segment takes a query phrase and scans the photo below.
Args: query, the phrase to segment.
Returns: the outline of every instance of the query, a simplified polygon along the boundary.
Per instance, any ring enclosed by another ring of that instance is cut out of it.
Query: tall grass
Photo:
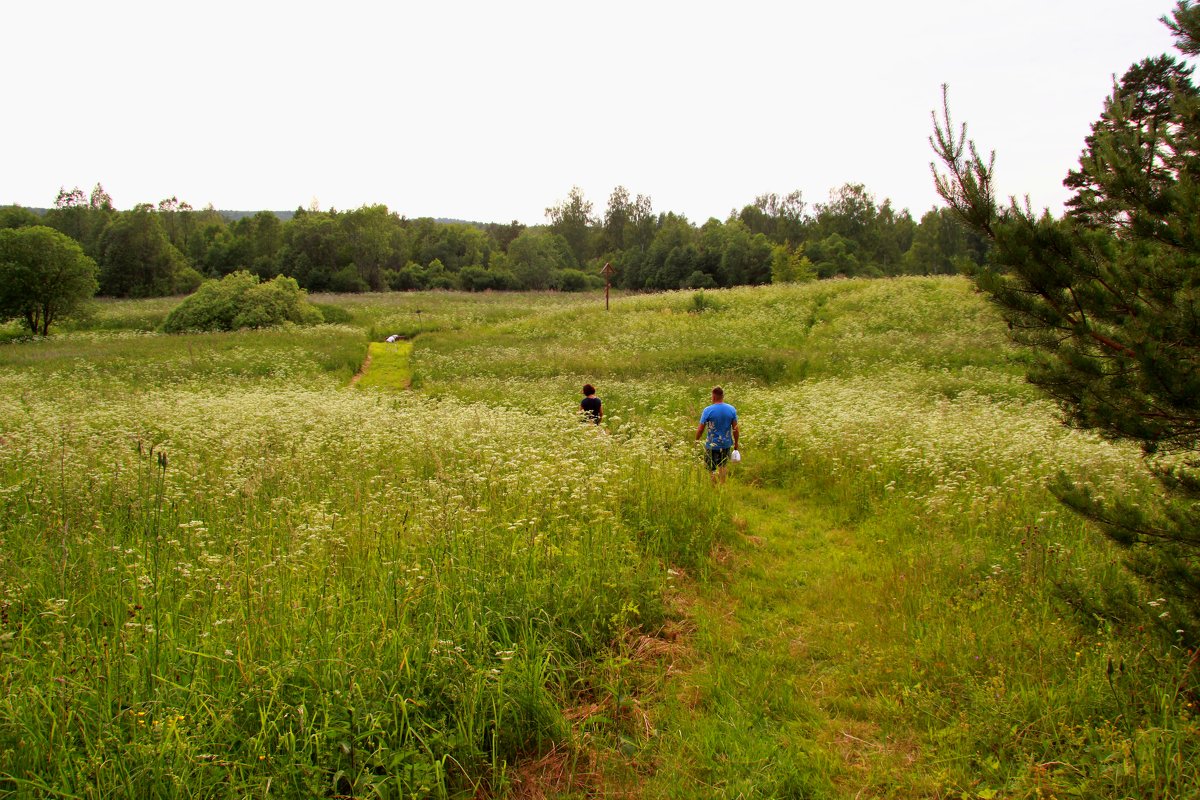
[[[1154,601],[1120,569],[1121,555],[1054,503],[1043,483],[1061,468],[1111,493],[1152,491],[1136,453],[1059,426],[1054,409],[1031,392],[993,314],[960,279],[902,279],[706,292],[702,312],[690,293],[618,298],[608,314],[589,296],[428,294],[317,298],[347,311],[350,322],[303,330],[177,336],[85,331],[0,348],[0,792],[69,796],[461,796],[504,795],[518,766],[549,752],[610,745],[640,783],[639,764],[657,765],[647,796],[681,796],[703,784],[750,796],[1195,797],[1197,674]],[[630,635],[678,624],[669,591],[679,572],[702,580],[713,569],[721,581],[703,585],[717,622],[697,639],[727,649],[698,706],[676,715],[642,698],[652,724],[631,726],[630,697],[640,686]],[[724,493],[714,492],[698,466],[691,433],[715,382],[740,411],[746,461]],[[344,390],[371,340],[392,333],[420,333],[411,353],[413,392]],[[794,539],[799,549],[745,586],[709,559],[715,544],[737,550],[730,514],[748,534]],[[846,731],[907,746],[904,756],[852,764],[837,744]],[[575,412],[582,383],[595,383],[605,404],[604,426],[579,425]],[[1089,617],[1087,594],[1104,592],[1145,611],[1122,618]],[[722,590],[746,611],[737,631],[721,629]],[[738,485],[753,484],[763,510],[741,508]]]
[[[258,374],[237,347],[208,354],[197,376],[132,391],[113,365],[94,365],[107,379],[78,384],[79,365],[5,367],[0,451],[4,677],[0,716],[0,785],[13,792],[103,796],[241,794],[275,790],[289,795],[362,794],[448,796],[504,786],[506,764],[563,739],[562,709],[585,664],[629,626],[661,621],[665,558],[701,559],[716,535],[721,514],[687,463],[642,438],[610,438],[553,409],[539,415],[412,396],[340,391],[336,374],[294,382],[290,373]],[[146,352],[164,370],[184,359],[185,337],[161,337]]]
[[[1120,566],[1124,556],[1054,501],[1044,485],[1061,469],[1107,494],[1148,495],[1155,490],[1136,452],[1063,427],[1052,405],[1039,398],[1021,378],[1021,354],[1005,344],[1001,322],[958,278],[839,282],[714,293],[719,301],[697,314],[689,292],[625,299],[607,316],[601,311],[560,312],[497,324],[486,336],[448,335],[429,341],[413,355],[423,390],[433,395],[533,407],[568,401],[583,380],[598,385],[610,429],[652,436],[666,449],[682,449],[712,383],[721,383],[741,414],[746,455],[743,479],[797,495],[850,532],[865,560],[829,566],[794,603],[819,603],[825,622],[805,633],[842,666],[820,669],[820,683],[832,687],[834,715],[869,715],[886,736],[919,741],[926,758],[904,775],[883,771],[874,777],[894,793],[1032,797],[1042,793],[1162,797],[1195,796],[1198,674],[1174,622]],[[1122,617],[1095,616],[1096,608],[1125,606]]]

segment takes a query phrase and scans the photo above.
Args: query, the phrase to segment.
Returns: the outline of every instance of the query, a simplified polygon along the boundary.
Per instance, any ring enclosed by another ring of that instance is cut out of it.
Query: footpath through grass
[[[732,483],[725,488],[739,536],[719,556],[710,577],[687,588],[686,614],[691,633],[686,654],[673,663],[649,708],[660,735],[647,740],[634,763],[651,774],[640,791],[645,798],[737,797],[742,798],[893,797],[945,797],[934,773],[917,768],[924,757],[919,735],[909,727],[889,727],[880,689],[894,672],[874,659],[859,627],[872,613],[888,561],[878,557],[876,541],[865,541],[854,523],[837,519],[835,511],[787,490]]]
[[[1156,702],[1146,684],[1165,664],[1152,652],[1120,653],[1120,644],[1101,632],[1079,638],[1076,627],[1038,599],[1025,607],[1008,597],[1000,564],[982,581],[962,568],[936,569],[923,559],[919,537],[898,535],[904,518],[885,508],[874,514],[804,488],[771,486],[749,476],[722,489],[737,533],[717,554],[709,576],[686,585],[676,600],[686,643],[646,666],[641,677],[643,713],[653,722],[618,782],[640,787],[630,793],[640,798],[961,798],[1198,797],[1197,766],[1188,756],[1197,730],[1170,720],[1169,710],[1181,701],[1169,692]],[[1177,694],[1191,680],[1185,667],[1175,682]],[[1115,667],[1102,679],[1104,658]]]
[[[355,376],[354,385],[361,389],[378,388],[397,390],[410,388],[411,380],[411,371],[409,363],[413,345],[411,341],[403,340],[395,342],[371,342],[363,369]]]
[[[661,627],[643,614],[584,677],[559,696],[571,734],[523,757],[512,773],[518,797],[595,796],[597,781],[610,796],[880,798],[1198,797],[1195,663],[1160,602],[1121,568],[1122,556],[1079,519],[1063,512],[1044,486],[1061,469],[1100,492],[1135,496],[1152,491],[1135,453],[1061,426],[1051,405],[1029,390],[992,314],[959,279],[909,279],[722,292],[701,312],[686,293],[630,298],[608,315],[596,309],[560,310],[502,322],[486,330],[425,335],[413,356],[414,384],[425,397],[486,404],[498,413],[568,411],[584,381],[599,387],[612,444],[632,434],[657,442],[663,453],[684,451],[708,387],[719,382],[738,408],[750,460],[725,490],[718,520],[734,515],[715,560],[662,563],[697,580],[675,579],[674,612]],[[525,767],[544,762],[550,767],[527,781]],[[550,781],[556,769],[572,776],[566,783]]]
[[[705,293],[703,308],[689,292],[624,298],[607,314],[596,297],[409,295],[341,299],[344,322],[305,329],[169,336],[142,331],[161,306],[112,306],[104,327],[0,346],[0,796],[124,797],[711,798],[1200,798],[1200,683],[1189,638],[1155,594],[1130,579],[1119,551],[1057,505],[1043,483],[1062,469],[1099,492],[1137,498],[1154,490],[1136,452],[1060,426],[1052,406],[1028,389],[994,315],[960,278],[830,282]],[[738,408],[748,457],[726,489],[714,493],[695,456],[694,423],[716,382]],[[382,334],[421,335],[411,356],[411,386],[402,347],[378,344],[368,374],[347,392],[366,343]],[[580,425],[576,412],[582,384],[593,383],[606,403],[603,426]]]

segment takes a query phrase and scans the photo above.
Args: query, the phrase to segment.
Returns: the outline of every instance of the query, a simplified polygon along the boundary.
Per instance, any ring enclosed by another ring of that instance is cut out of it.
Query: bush
[[[313,303],[314,307],[321,312],[324,322],[335,324],[350,324],[353,320],[353,316],[348,310],[336,305],[325,303]]]
[[[218,281],[214,280],[206,282],[192,295],[187,298],[169,314],[162,325],[165,332],[178,332],[190,330],[229,330],[270,327],[288,322],[305,325],[318,324],[324,321],[321,311],[307,301],[305,293],[293,278],[281,276],[265,283],[260,283],[258,277],[244,271],[237,271]]]
[[[205,279],[203,275],[191,266],[187,266],[178,271],[173,282],[172,287],[175,294],[186,294],[194,292],[202,285]]]
[[[410,261],[406,266],[398,270],[384,270],[384,280],[390,289],[398,291],[412,291],[427,288],[426,281],[423,268]]]
[[[449,273],[438,259],[434,259],[427,268],[411,262],[399,271],[392,270],[385,271],[384,279],[390,289],[401,291],[442,289],[457,289],[456,274]]]
[[[588,282],[587,275],[582,271],[575,269],[563,269],[555,274],[554,278],[554,282],[561,291],[574,292],[584,291],[588,286]]]
[[[681,287],[687,289],[697,289],[716,288],[717,284],[713,276],[700,270],[695,270],[686,278]]]
[[[459,274],[460,288],[466,291],[477,292],[496,288],[493,274],[482,266],[472,265],[463,268]]]
[[[689,313],[701,313],[711,310],[719,310],[723,308],[723,305],[717,301],[710,295],[706,295],[703,289],[701,289],[692,295],[688,309]]]
[[[370,290],[370,286],[360,275],[356,266],[351,264],[334,273],[330,279],[329,290],[336,293],[363,293]]]

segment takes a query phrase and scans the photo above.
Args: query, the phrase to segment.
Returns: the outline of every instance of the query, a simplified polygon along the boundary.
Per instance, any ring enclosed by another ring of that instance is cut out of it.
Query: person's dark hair
[[[595,393],[595,388],[590,384],[585,384],[582,390],[584,395],[590,395]]]
[[[712,393],[713,397],[723,398],[724,393],[722,387],[717,386],[713,388]]]

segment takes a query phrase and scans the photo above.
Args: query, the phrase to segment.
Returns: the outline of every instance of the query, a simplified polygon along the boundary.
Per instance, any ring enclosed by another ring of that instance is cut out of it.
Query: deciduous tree
[[[6,319],[21,318],[34,334],[47,335],[53,323],[76,312],[97,290],[97,267],[93,260],[84,254],[79,244],[64,234],[45,226],[28,226],[19,228],[0,230],[0,317]]]
[[[60,189],[53,208],[46,212],[43,223],[69,236],[77,242],[90,257],[99,261],[100,253],[100,239],[116,214],[110,198],[98,183],[92,192],[91,201],[78,186],[69,191]]]
[[[574,186],[569,193],[567,199],[557,205],[547,208],[545,213],[550,222],[550,230],[564,238],[572,252],[576,263],[583,264],[592,255],[591,238],[591,228],[595,223],[592,203],[586,200],[579,186]]]
[[[0,228],[15,228],[31,226],[42,224],[37,214],[26,208],[16,205],[0,207]]]
[[[186,259],[170,242],[164,231],[158,216],[147,203],[120,215],[106,230],[101,240],[101,288],[104,295],[126,297],[149,297],[182,293],[194,290],[201,283],[201,276],[189,266]]]

